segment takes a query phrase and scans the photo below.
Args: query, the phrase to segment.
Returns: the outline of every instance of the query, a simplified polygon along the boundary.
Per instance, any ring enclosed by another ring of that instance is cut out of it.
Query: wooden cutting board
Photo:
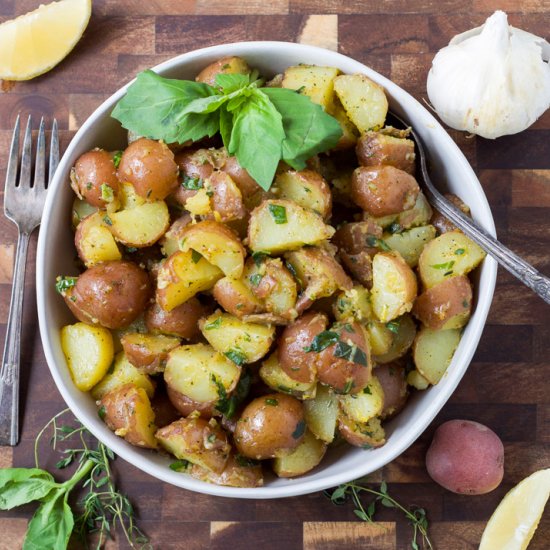
[[[94,11],[85,36],[68,58],[50,73],[27,83],[3,83],[0,95],[0,178],[4,176],[11,130],[18,112],[59,119],[63,149],[96,106],[139,71],[188,50],[215,44],[245,40],[279,40],[309,43],[340,51],[372,67],[423,101],[426,97],[425,82],[432,57],[453,35],[479,25],[496,8],[508,10],[511,24],[547,38],[550,27],[549,0],[233,0],[94,0]],[[403,455],[371,477],[373,482],[388,481],[390,493],[404,503],[422,506],[428,510],[431,536],[438,550],[476,549],[487,518],[510,487],[533,471],[550,465],[550,308],[501,270],[488,323],[470,368],[456,392],[423,436]],[[137,508],[141,524],[157,549],[296,549],[319,550],[360,548],[378,550],[410,548],[411,530],[406,520],[393,510],[384,509],[373,526],[356,520],[351,505],[335,506],[321,494],[270,501],[240,501],[195,494],[167,485],[118,460],[117,465],[119,485],[127,492]],[[449,131],[476,170],[491,204],[500,239],[547,274],[550,269],[550,110],[528,131],[493,142]],[[488,495],[476,497],[453,495],[432,482],[425,471],[423,457],[434,430],[444,419],[469,418],[489,425],[503,439],[506,453],[505,476],[501,487]],[[0,466],[32,466],[32,443],[41,425],[65,406],[48,371],[39,338],[34,299],[34,246],[31,246],[23,323],[22,368],[22,442],[15,448],[0,448]],[[4,338],[8,311],[16,228],[0,215],[0,341]],[[0,550],[19,549],[33,506],[0,513]],[[0,22],[35,8],[39,0],[0,0]],[[546,514],[529,549],[550,548],[550,513]],[[120,537],[107,548],[128,548]]]

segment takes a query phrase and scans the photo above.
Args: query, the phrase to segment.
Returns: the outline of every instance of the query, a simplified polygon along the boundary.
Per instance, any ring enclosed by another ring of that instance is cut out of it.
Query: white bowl
[[[414,442],[430,423],[458,385],[470,362],[480,338],[492,299],[496,277],[496,264],[490,257],[484,261],[476,280],[476,307],[447,373],[438,385],[415,395],[401,414],[386,425],[387,442],[383,447],[367,451],[342,445],[331,450],[320,465],[311,473],[296,479],[267,478],[262,488],[228,488],[205,483],[169,469],[170,459],[157,453],[136,448],[113,434],[98,417],[96,406],[91,396],[78,390],[72,382],[60,345],[60,327],[75,321],[53,286],[57,275],[75,274],[73,237],[70,227],[70,216],[73,194],[69,185],[69,172],[78,156],[97,145],[110,150],[124,147],[126,134],[117,121],[108,115],[125,92],[126,87],[119,90],[101,105],[80,128],[64,155],[49,191],[42,220],[37,255],[37,294],[40,329],[45,354],[53,377],[61,394],[77,418],[100,440],[121,457],[146,472],[170,484],[198,492],[229,497],[248,498],[268,498],[285,497],[319,491],[368,474],[382,467],[398,456]],[[411,123],[423,140],[430,157],[432,180],[456,193],[470,206],[474,218],[494,236],[495,230],[490,208],[475,174],[461,151],[431,114],[409,94],[387,79],[360,63],[340,54],[314,47],[282,42],[246,42],[210,47],[187,53],[158,65],[154,70],[166,77],[192,79],[206,65],[224,56],[235,55],[242,56],[265,75],[274,75],[289,66],[301,63],[334,66],[346,73],[364,73],[386,89],[391,109]]]

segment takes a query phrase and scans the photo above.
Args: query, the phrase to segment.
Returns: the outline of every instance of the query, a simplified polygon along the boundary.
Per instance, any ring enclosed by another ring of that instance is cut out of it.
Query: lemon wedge
[[[550,495],[550,468],[536,472],[523,480],[509,492],[505,496],[491,517],[482,536],[479,550],[525,550],[534,534]]]
[[[61,61],[73,48],[81,37],[89,21],[92,7],[91,0],[61,0],[45,5],[41,5],[35,10],[12,20],[0,24],[0,79],[9,80],[27,80],[47,72]]]

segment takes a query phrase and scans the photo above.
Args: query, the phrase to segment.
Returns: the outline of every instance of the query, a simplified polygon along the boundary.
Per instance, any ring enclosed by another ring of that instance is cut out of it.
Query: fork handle
[[[550,305],[550,278],[542,274],[532,266],[497,240],[452,204],[429,191],[429,197],[433,205],[444,215],[497,261],[501,265]]]
[[[22,313],[27,251],[31,233],[19,231],[16,250],[12,290],[3,357],[0,373],[0,445],[8,445],[13,446],[17,444],[19,439],[19,390]]]

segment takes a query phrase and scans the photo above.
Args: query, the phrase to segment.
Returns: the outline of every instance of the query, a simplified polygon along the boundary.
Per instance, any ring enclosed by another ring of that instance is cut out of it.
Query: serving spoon
[[[502,266],[538,295],[546,302],[550,304],[550,278],[542,274],[526,261],[513,252],[492,236],[472,219],[467,216],[440,193],[431,181],[428,170],[425,150],[421,139],[414,129],[393,112],[389,114],[405,128],[409,128],[417,149],[420,160],[420,166],[422,177],[421,185],[431,204],[459,229],[482,248],[485,252],[491,256]]]

